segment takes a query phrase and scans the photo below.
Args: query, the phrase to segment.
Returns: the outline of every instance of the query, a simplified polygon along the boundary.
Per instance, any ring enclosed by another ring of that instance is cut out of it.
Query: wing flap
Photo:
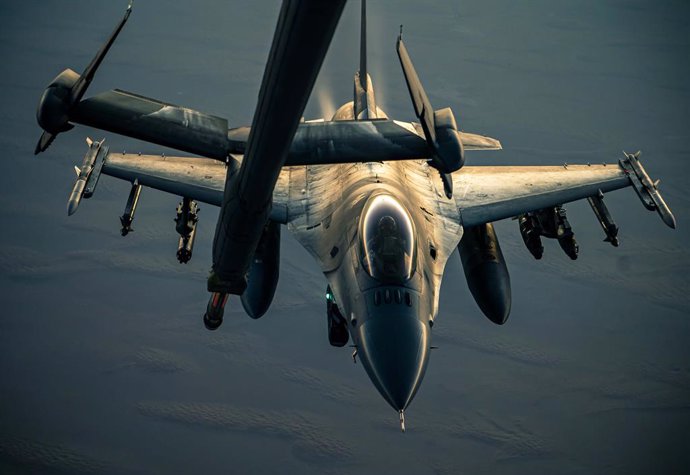
[[[461,214],[463,226],[468,227],[516,216],[523,213],[582,199],[604,192],[620,189],[630,185],[630,179],[621,167],[615,164],[607,165],[530,166],[485,166],[465,167],[453,175],[454,185],[456,191],[454,198]]]

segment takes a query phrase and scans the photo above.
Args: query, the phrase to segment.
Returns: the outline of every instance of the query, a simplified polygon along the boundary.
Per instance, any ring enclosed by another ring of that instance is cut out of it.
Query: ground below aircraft
[[[354,97],[331,117],[305,122],[301,117],[341,13],[345,1],[284,0],[251,127],[229,128],[225,119],[117,89],[82,99],[97,69],[131,14],[132,6],[82,75],[68,69],[59,74],[48,86],[40,100],[37,117],[43,132],[35,151],[44,152],[57,135],[81,124],[199,155],[195,157],[110,153],[104,142],[87,139],[88,148],[68,202],[68,214],[76,212],[82,199],[92,197],[102,174],[133,183],[121,221],[123,236],[129,234],[143,185],[181,196],[175,220],[179,239],[177,258],[183,264],[192,257],[198,219],[197,201],[222,207],[214,240],[213,270],[206,285],[211,294],[203,322],[211,330],[219,329],[229,294],[239,295],[249,317],[258,318],[266,313],[273,299],[279,275],[281,229],[285,225],[317,261],[326,278],[326,303],[329,343],[340,348],[352,342],[354,352],[381,395],[397,411],[404,431],[404,412],[418,390],[429,362],[432,328],[439,310],[439,290],[447,260],[458,249],[470,291],[484,314],[495,324],[505,324],[512,304],[509,273],[492,222],[517,217],[524,243],[537,260],[543,256],[542,237],[556,239],[569,257],[577,259],[578,247],[563,204],[587,198],[610,244],[618,246],[618,230],[603,200],[604,193],[631,186],[648,209],[657,211],[666,224],[675,228],[675,219],[636,154],[626,154],[617,163],[596,165],[510,166],[466,166],[465,152],[501,149],[499,140],[460,130],[451,108],[433,109],[400,34],[396,47],[418,122],[393,121],[377,106],[373,82],[367,71],[366,38],[366,3],[362,1],[360,65],[354,79]]]

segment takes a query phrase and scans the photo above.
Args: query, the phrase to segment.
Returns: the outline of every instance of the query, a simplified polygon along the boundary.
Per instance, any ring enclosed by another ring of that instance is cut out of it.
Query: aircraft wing
[[[454,186],[456,191],[454,198],[460,213],[463,226],[469,227],[516,216],[525,213],[582,199],[629,186],[633,186],[646,207],[651,210],[657,210],[668,226],[675,227],[675,221],[656,188],[656,184],[651,181],[637,158],[638,155],[628,155],[617,164],[545,166],[483,166],[465,167],[453,174]]]
[[[221,160],[224,160],[228,153],[228,123],[225,119],[117,89],[95,95],[78,103],[69,117],[74,122],[187,152]]]
[[[141,185],[220,207],[222,202],[226,177],[227,166],[239,168],[238,160],[233,158],[228,166],[223,162],[196,157],[176,157],[156,155],[144,155],[120,153],[110,153],[105,159],[102,169],[102,174],[132,182],[136,181]],[[274,198],[270,219],[284,224],[287,219],[287,198],[289,169],[283,169],[274,192]]]
[[[94,95],[76,104],[69,117],[72,122],[127,136],[201,156],[223,160],[230,154],[243,154],[246,150],[251,127],[241,127],[229,129],[226,119],[122,90],[116,89]],[[372,120],[368,121],[307,122],[299,124],[286,160],[285,166],[348,163],[372,161],[405,160],[428,157],[431,153],[424,139],[419,124],[390,120]],[[467,150],[500,150],[502,145],[496,139],[466,132],[457,132]]]

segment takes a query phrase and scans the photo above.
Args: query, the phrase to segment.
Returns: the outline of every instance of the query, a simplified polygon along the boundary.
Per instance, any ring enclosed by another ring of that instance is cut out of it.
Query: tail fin
[[[361,25],[360,48],[360,62],[359,73],[360,85],[366,92],[368,88],[368,83],[367,78],[368,74],[367,69],[367,61],[366,38],[366,0],[361,0]]]
[[[379,110],[376,105],[372,82],[367,72],[366,24],[366,0],[361,0],[361,26],[360,49],[360,62],[359,71],[355,74],[354,83],[354,116],[356,120],[363,120],[380,118]]]

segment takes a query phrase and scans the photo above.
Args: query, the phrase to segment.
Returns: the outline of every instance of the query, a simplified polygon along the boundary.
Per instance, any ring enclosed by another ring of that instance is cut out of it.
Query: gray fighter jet
[[[191,258],[198,220],[197,201],[221,207],[213,247],[213,269],[206,285],[211,294],[203,321],[211,331],[220,327],[229,294],[239,295],[249,317],[260,318],[269,308],[278,282],[281,227],[285,225],[317,261],[325,276],[329,343],[340,348],[352,341],[354,353],[385,400],[399,413],[401,426],[404,431],[404,412],[421,384],[430,356],[432,328],[438,313],[440,285],[447,260],[458,249],[469,288],[482,312],[495,324],[505,324],[511,308],[510,278],[492,222],[517,217],[524,243],[537,260],[542,257],[541,237],[555,238],[572,260],[579,251],[563,204],[587,198],[610,244],[618,246],[618,229],[603,201],[604,193],[631,186],[648,209],[657,211],[667,226],[675,227],[674,217],[639,160],[639,154],[625,154],[617,163],[596,165],[512,166],[465,166],[465,151],[501,149],[499,140],[460,131],[451,108],[433,109],[400,35],[396,47],[418,122],[392,120],[378,107],[366,59],[366,4],[362,1],[360,67],[354,77],[354,97],[329,118],[304,122],[301,117],[344,5],[344,0],[283,0],[251,127],[229,128],[226,119],[116,89],[82,100],[95,72],[130,15],[132,6],[82,75],[66,69],[51,82],[41,97],[36,118],[44,131],[35,152],[44,151],[58,134],[81,124],[199,155],[195,157],[110,153],[104,142],[87,140],[88,148],[68,203],[68,214],[76,212],[82,198],[91,198],[103,173],[133,183],[121,222],[123,236],[129,232],[143,185],[181,196],[175,227],[180,236],[177,257],[182,264]]]

